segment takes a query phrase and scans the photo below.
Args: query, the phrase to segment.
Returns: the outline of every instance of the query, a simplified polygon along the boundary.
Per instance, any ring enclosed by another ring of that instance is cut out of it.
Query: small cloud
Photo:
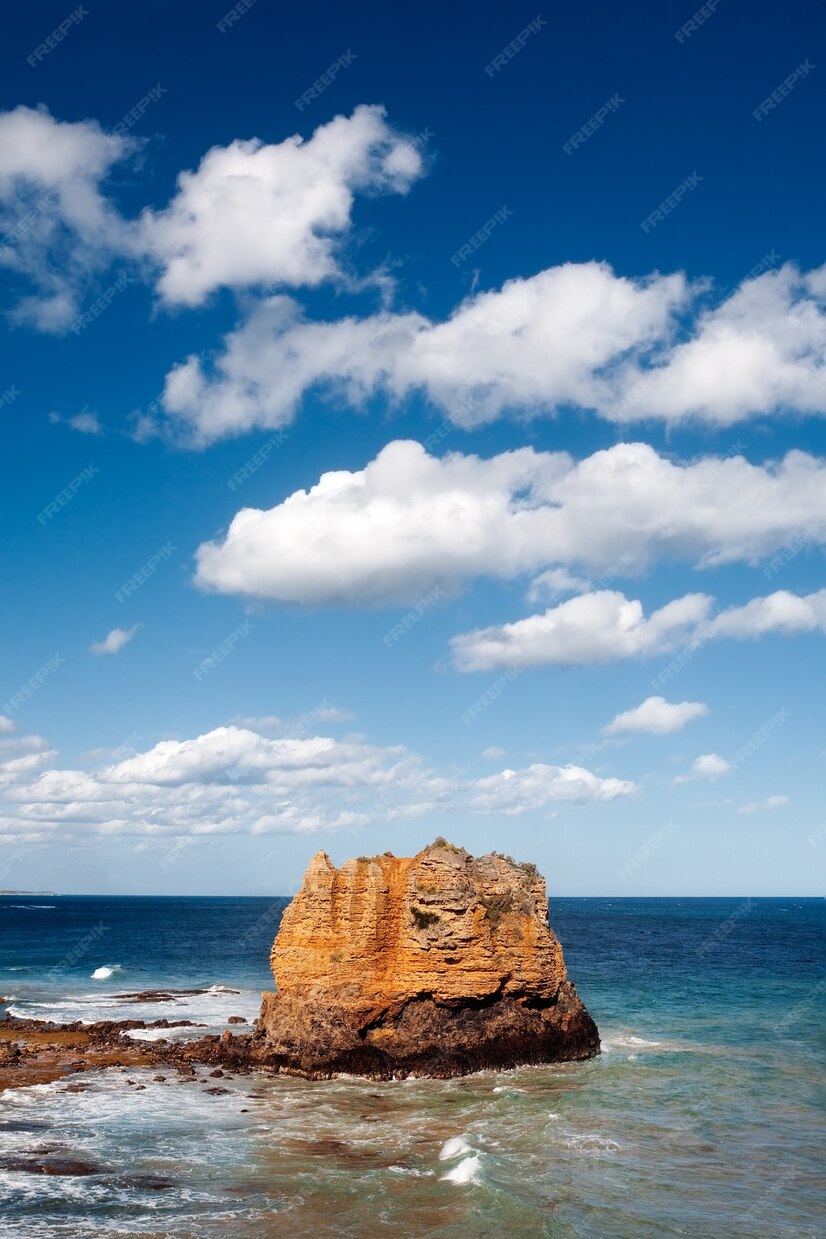
[[[315,708],[301,718],[305,721],[314,721],[332,723],[345,722],[353,720],[355,716],[350,712],[342,709],[333,705],[322,705]]]
[[[257,731],[261,731],[280,730],[284,725],[283,720],[275,716],[249,716],[245,717],[237,718],[234,721],[244,728]]]
[[[141,626],[139,623],[129,629],[113,628],[102,641],[92,643],[90,650],[94,655],[116,654],[130,641]]]
[[[588,579],[574,575],[567,569],[562,567],[547,570],[541,573],[532,580],[527,595],[528,601],[533,602],[547,601],[564,594],[579,594],[589,590],[591,584]]]
[[[637,707],[617,715],[609,725],[603,729],[604,734],[610,735],[627,732],[641,732],[658,735],[670,734],[680,730],[689,722],[708,714],[708,707],[705,703],[684,701],[679,703],[670,703],[660,696],[651,696]]]
[[[751,802],[738,808],[737,812],[741,815],[748,815],[760,811],[769,811],[783,806],[789,803],[789,797],[781,795],[769,796],[764,802]]]
[[[73,429],[84,434],[101,435],[103,432],[103,428],[96,414],[90,411],[82,411],[68,419],[68,425]]]
[[[136,411],[130,415],[131,428],[128,435],[135,442],[141,444],[148,442],[160,436],[160,429],[157,423],[151,416]]]
[[[63,424],[80,433],[90,435],[102,435],[104,431],[97,414],[88,409],[80,412],[65,419],[59,412],[51,412],[48,417],[51,424]]]
[[[0,714],[0,733],[7,733],[13,731],[15,728],[15,724],[11,718]]]
[[[491,746],[482,751],[481,756],[486,760],[494,761],[503,758],[506,754],[505,750],[497,746]]]
[[[712,753],[698,756],[692,764],[691,774],[687,776],[679,776],[675,779],[675,783],[684,783],[699,779],[715,780],[729,772],[731,768],[730,763],[718,754]]]

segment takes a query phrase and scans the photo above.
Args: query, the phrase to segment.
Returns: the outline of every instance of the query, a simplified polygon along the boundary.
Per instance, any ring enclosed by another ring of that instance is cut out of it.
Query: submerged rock
[[[447,1077],[481,1069],[589,1058],[599,1052],[598,1030],[567,977],[561,947],[549,925],[545,882],[532,865],[520,865],[496,853],[476,858],[440,839],[411,859],[382,856],[352,860],[337,869],[322,851],[310,863],[301,889],[286,910],[270,956],[278,992],[266,994],[250,1047],[251,1060],[287,1073],[316,1078],[347,1072],[380,1079],[408,1075]]]

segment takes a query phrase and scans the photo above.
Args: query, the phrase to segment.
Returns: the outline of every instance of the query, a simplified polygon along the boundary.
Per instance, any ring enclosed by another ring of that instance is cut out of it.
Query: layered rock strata
[[[545,883],[534,867],[494,854],[477,858],[440,840],[410,859],[387,855],[351,860],[337,870],[323,851],[312,859],[299,892],[286,910],[270,956],[278,992],[266,994],[250,1048],[252,1060],[287,1073],[316,1078],[347,1072],[381,1079],[415,1074],[445,1078],[481,1069],[588,1058],[599,1052],[598,1030],[567,977],[560,944],[549,926]]]

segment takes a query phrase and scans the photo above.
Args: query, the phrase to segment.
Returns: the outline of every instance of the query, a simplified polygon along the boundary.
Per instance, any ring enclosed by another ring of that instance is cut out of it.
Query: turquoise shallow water
[[[100,1173],[83,1179],[0,1172],[0,1233],[18,1236],[176,1236],[192,1239],[394,1235],[473,1239],[495,1235],[646,1239],[650,1236],[812,1237],[824,1234],[823,1124],[826,903],[814,900],[582,900],[551,901],[551,920],[565,947],[569,970],[601,1030],[604,1053],[592,1062],[478,1075],[448,1082],[411,1081],[380,1084],[350,1079],[318,1083],[248,1076],[218,1082],[228,1093],[212,1097],[206,1071],[193,1082],[154,1082],[152,1075],[120,1072],[88,1073],[86,1092],[65,1093],[65,1083],[9,1092],[0,1099],[0,1154],[50,1149],[94,1161]],[[30,900],[53,907],[17,908],[0,899],[0,982],[16,1011],[96,1019],[119,1008],[113,993],[162,985],[217,987],[206,996],[165,1006],[164,1014],[193,1017],[217,1029],[231,1013],[255,1013],[259,988],[269,984],[264,960],[283,903],[264,900]],[[93,980],[98,968],[119,970]]]

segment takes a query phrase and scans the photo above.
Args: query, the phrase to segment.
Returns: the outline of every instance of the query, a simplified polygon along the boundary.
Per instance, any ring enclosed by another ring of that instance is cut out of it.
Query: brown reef
[[[318,1079],[345,1072],[381,1079],[417,1075],[447,1078],[476,1070],[589,1058],[599,1052],[598,1030],[567,977],[561,946],[549,926],[545,882],[534,868],[494,853],[476,858],[440,839],[411,859],[385,855],[348,861],[338,870],[323,851],[312,859],[299,892],[286,910],[270,956],[278,992],[266,994],[250,1047],[251,1060],[282,1072]]]

